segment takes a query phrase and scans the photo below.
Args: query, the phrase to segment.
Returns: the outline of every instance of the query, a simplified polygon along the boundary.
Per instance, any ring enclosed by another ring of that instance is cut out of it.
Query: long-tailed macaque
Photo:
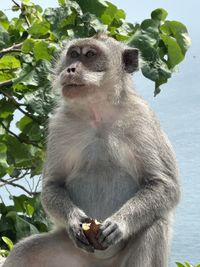
[[[149,106],[138,94],[133,87],[131,74],[138,70],[138,51],[103,34],[99,34],[91,38],[77,39],[68,42],[57,66],[53,86],[55,91],[60,91],[61,99],[49,123],[49,132],[47,146],[47,154],[43,177],[42,202],[45,209],[55,223],[56,229],[49,233],[37,235],[26,239],[17,244],[3,266],[10,267],[167,267],[170,232],[170,222],[175,207],[178,203],[180,192],[176,162],[172,147]],[[103,249],[96,249],[88,240],[82,228],[82,224],[92,219],[97,219],[101,224],[96,239]]]

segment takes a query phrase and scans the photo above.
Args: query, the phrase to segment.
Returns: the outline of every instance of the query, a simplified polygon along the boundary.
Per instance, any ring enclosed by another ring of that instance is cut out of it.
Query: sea
[[[162,126],[170,139],[176,153],[180,174],[181,187],[182,195],[181,200],[176,210],[172,234],[172,239],[170,263],[170,267],[174,267],[176,262],[183,262],[187,261],[195,265],[200,262],[200,83],[199,79],[200,65],[200,59],[194,48],[189,51],[185,61],[180,67],[167,84],[161,87],[161,93],[157,96],[153,98],[152,91],[152,87],[153,83],[145,80],[141,73],[136,74],[133,78],[135,82],[135,86],[143,97],[147,100],[159,119]]]

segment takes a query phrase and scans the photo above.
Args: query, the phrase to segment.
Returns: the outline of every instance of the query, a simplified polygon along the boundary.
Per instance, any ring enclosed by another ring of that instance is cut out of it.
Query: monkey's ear
[[[124,67],[125,71],[129,73],[133,73],[133,72],[138,70],[139,62],[138,64],[139,58],[138,60],[139,56],[139,50],[134,48],[135,49],[125,49],[123,52],[122,56],[122,60]]]

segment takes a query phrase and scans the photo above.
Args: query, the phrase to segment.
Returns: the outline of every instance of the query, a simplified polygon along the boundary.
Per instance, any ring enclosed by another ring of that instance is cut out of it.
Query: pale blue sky
[[[146,0],[110,0],[112,3],[125,10],[127,14],[127,21],[133,22],[140,22],[149,17],[152,10],[161,7],[166,9],[169,14],[168,19],[181,21],[187,26],[192,40],[192,45],[184,61],[180,66],[178,72],[174,74],[167,84],[162,87],[162,92],[155,99],[153,96],[154,84],[142,76],[140,72],[136,73],[133,78],[136,88],[150,104],[155,111],[160,120],[163,127],[169,136],[175,149],[180,169],[182,185],[182,199],[177,211],[176,222],[174,228],[174,235],[172,249],[172,267],[175,261],[190,261],[194,264],[200,261],[200,202],[199,198],[200,188],[200,122],[200,84],[199,80],[200,64],[200,28],[199,24],[200,16],[200,1],[196,0],[154,0],[150,1]],[[32,0],[43,7],[53,7],[57,6],[57,0]],[[0,10],[8,9],[11,5],[11,0],[0,0]],[[5,12],[11,16],[11,14],[8,10]]]

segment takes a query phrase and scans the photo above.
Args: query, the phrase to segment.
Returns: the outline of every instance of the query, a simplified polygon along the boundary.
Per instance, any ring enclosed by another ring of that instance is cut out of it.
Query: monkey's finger
[[[101,232],[97,238],[99,243],[102,243],[104,239],[112,233],[118,228],[117,224],[112,224],[108,226],[105,230],[101,231]]]
[[[109,221],[107,221],[103,223],[100,227],[98,233],[96,237],[98,240],[99,237],[106,228],[110,225],[111,225],[111,222]]]
[[[92,219],[86,215],[82,215],[80,219],[80,222],[83,223],[90,223]]]
[[[90,245],[85,245],[81,242],[77,240],[76,243],[76,245],[77,247],[82,249],[88,252],[93,253],[94,253],[94,248]]]
[[[82,218],[81,216],[80,222],[83,223],[90,223],[91,222],[91,218],[87,216],[83,216]]]
[[[113,232],[105,238],[101,245],[104,247],[107,247],[111,245],[116,244],[116,242],[120,239],[120,235],[121,236],[119,232]]]
[[[76,239],[80,241],[81,243],[86,245],[90,245],[90,244],[86,237],[82,231],[79,231],[76,235]]]

